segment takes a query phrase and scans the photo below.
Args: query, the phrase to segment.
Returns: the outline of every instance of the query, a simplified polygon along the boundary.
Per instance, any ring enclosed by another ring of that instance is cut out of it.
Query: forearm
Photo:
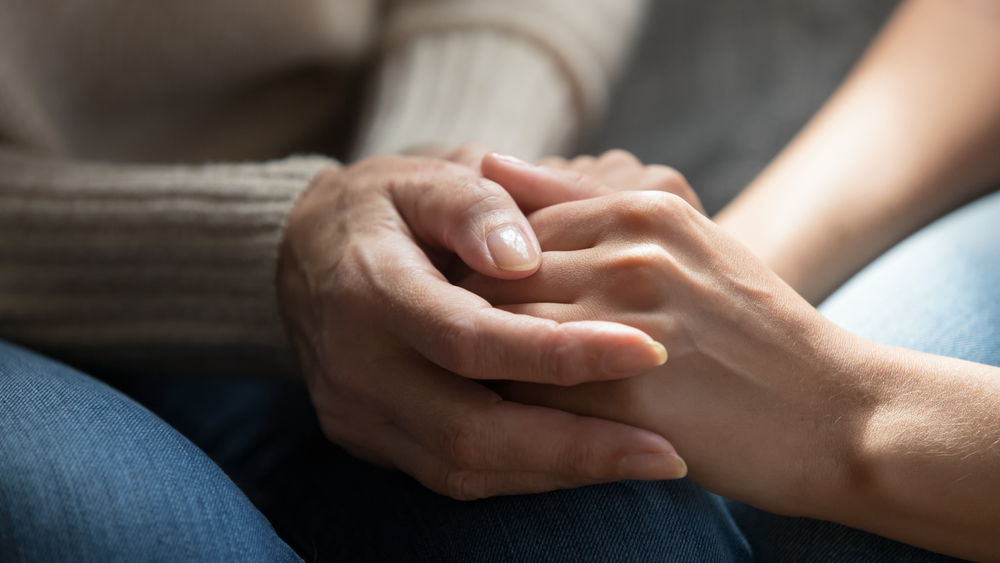
[[[0,337],[43,350],[59,358],[99,366],[156,368],[155,362],[205,372],[232,367],[218,362],[235,360],[241,372],[286,368],[287,346],[277,313],[274,292],[275,261],[286,217],[298,195],[319,170],[335,163],[320,157],[294,158],[266,163],[197,166],[114,165],[31,156],[4,149],[0,151]],[[256,355],[279,363],[265,366],[263,361],[239,362]]]
[[[357,155],[389,154],[428,144],[448,149],[472,141],[530,160],[567,151],[582,131],[595,122],[603,107],[610,87],[621,66],[644,7],[645,0],[521,0],[502,4],[486,0],[390,2],[380,66],[368,120],[364,123]]]
[[[996,541],[996,532],[1000,527],[1000,508],[995,501],[1000,495],[1000,448],[1000,369],[979,364],[859,341],[852,356],[860,387],[868,389],[854,412],[839,419],[851,456],[836,461],[842,487],[819,489],[820,497],[806,515],[831,520],[931,550],[979,561],[1000,561],[1000,548]]]
[[[989,0],[912,0],[904,4],[852,74],[825,107],[744,193],[718,215],[717,221],[750,248],[809,301],[818,302],[860,268],[912,232],[942,214],[990,190],[1000,179],[1000,32],[1000,2]]]
[[[670,358],[662,367],[626,380],[565,387],[511,384],[498,388],[506,400],[552,407],[649,429],[670,441],[689,466],[688,477],[707,490],[775,513],[831,520],[936,551],[983,560],[1000,560],[994,532],[1000,528],[1000,510],[994,502],[1000,492],[1000,369],[878,344],[847,332],[810,306],[740,244],[677,198],[657,193],[633,192],[545,208],[531,216],[545,254],[539,272],[521,281],[504,283],[473,276],[462,282],[497,306],[562,322],[596,318],[630,323],[665,344]],[[512,166],[507,173],[537,180],[545,173],[537,168]]]

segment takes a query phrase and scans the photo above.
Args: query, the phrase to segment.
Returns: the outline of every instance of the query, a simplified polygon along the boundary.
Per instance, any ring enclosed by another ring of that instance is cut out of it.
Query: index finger
[[[484,299],[447,281],[431,264],[417,246],[394,240],[374,242],[382,247],[357,257],[359,268],[379,274],[368,277],[375,283],[381,306],[376,312],[380,317],[380,324],[432,362],[462,376],[475,379],[502,379],[566,385],[628,377],[666,362],[666,350],[645,332],[617,323],[590,321],[561,323],[495,309]]]

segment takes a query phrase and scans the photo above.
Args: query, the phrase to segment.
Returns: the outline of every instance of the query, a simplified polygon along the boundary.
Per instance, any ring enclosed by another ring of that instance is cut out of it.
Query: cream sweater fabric
[[[0,337],[89,364],[215,370],[228,366],[270,372],[291,364],[275,306],[273,283],[276,254],[286,218],[297,197],[320,168],[337,164],[326,157],[288,157],[331,132],[366,65],[378,65],[355,154],[390,153],[424,143],[453,145],[472,140],[527,158],[563,151],[600,111],[643,8],[643,0],[410,0],[380,4],[371,0],[229,0],[146,2],[31,0],[0,0]]]

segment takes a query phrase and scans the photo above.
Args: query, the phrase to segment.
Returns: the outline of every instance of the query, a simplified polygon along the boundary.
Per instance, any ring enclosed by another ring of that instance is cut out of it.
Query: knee
[[[0,561],[165,559],[170,560],[256,560],[262,551],[283,549],[269,525],[235,486],[201,451],[141,406],[102,383],[72,369],[22,349],[0,342],[0,406],[4,428],[0,435]],[[285,558],[294,557],[285,546]]]

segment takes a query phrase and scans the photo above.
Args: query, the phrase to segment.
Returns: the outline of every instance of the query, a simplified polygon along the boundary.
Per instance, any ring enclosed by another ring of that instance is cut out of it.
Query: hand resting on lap
[[[299,355],[321,424],[328,437],[358,457],[408,472],[431,489],[460,499],[551,490],[626,478],[657,479],[677,476],[674,451],[661,436],[617,423],[505,401],[475,380],[505,378],[561,384],[626,377],[662,362],[662,348],[639,330],[606,322],[557,323],[494,309],[483,299],[448,283],[440,269],[461,261],[487,276],[514,279],[531,275],[538,266],[537,242],[515,201],[499,186],[465,166],[428,158],[390,157],[365,160],[350,167],[323,171],[293,210],[282,248],[278,279],[279,306]],[[511,230],[519,233],[523,253],[494,248]],[[522,255],[524,264],[503,264],[510,255]]]
[[[638,327],[665,345],[670,356],[665,365],[630,379],[561,387],[512,381],[496,387],[503,398],[520,403],[542,405],[649,429],[667,438],[689,465],[689,478],[708,490],[776,513],[834,521],[931,550],[974,560],[1000,560],[995,534],[1000,518],[996,503],[1000,391],[1000,368],[882,345],[854,336],[829,322],[742,245],[675,194],[652,192],[628,192],[547,207],[529,216],[543,251],[542,267],[529,278],[517,281],[489,279],[477,274],[466,275],[460,284],[508,311],[564,322],[601,319]],[[536,182],[550,171],[503,163],[508,185]],[[483,162],[486,177],[495,176]]]
[[[650,429],[668,438],[689,465],[689,477],[709,490],[779,512],[798,513],[798,503],[814,485],[836,477],[847,444],[844,430],[857,427],[844,413],[854,412],[852,383],[844,379],[835,348],[853,338],[827,321],[743,247],[679,197],[659,192],[632,192],[554,206],[535,213],[531,220],[544,252],[543,266],[533,277],[517,281],[492,280],[473,274],[462,285],[487,298],[495,307],[563,322],[587,319],[611,320],[640,328],[668,348],[667,364],[631,379],[561,388],[523,383],[505,383],[500,392],[506,399],[522,403],[539,404]],[[820,368],[825,377],[802,377]]]

